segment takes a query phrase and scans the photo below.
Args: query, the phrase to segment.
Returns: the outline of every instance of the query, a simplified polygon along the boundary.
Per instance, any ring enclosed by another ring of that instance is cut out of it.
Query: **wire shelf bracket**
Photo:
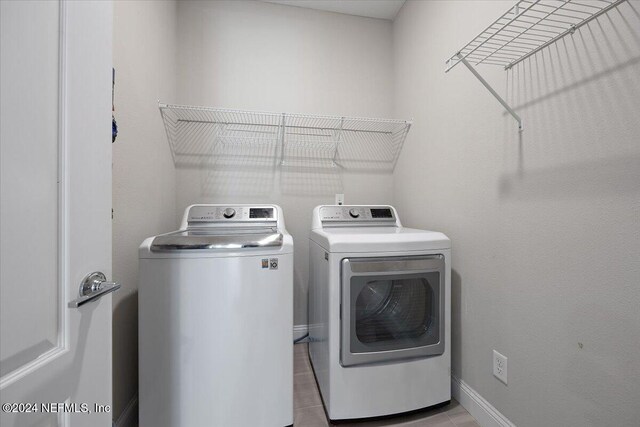
[[[522,119],[476,70],[473,65],[487,64],[501,66],[507,70],[559,40],[567,35],[572,34],[579,28],[629,0],[520,0],[478,35],[447,60],[445,72],[448,72],[460,63],[466,66],[515,119],[518,123],[519,132],[523,130]]]
[[[164,104],[158,102],[174,164],[178,166],[195,167],[223,166],[234,167],[267,167],[279,165],[297,169],[337,168],[354,170],[393,171],[412,122],[401,120],[362,118],[218,109],[214,108]]]
[[[461,54],[458,54],[459,62],[463,63],[474,75],[485,87],[500,103],[517,122],[518,124],[518,129],[521,133],[524,129],[522,118],[508,105],[508,104],[477,71]]]

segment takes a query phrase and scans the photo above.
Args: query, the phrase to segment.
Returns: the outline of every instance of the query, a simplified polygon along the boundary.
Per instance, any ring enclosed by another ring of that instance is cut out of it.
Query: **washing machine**
[[[448,402],[451,398],[450,371],[450,240],[443,233],[403,227],[393,206],[319,206],[314,209],[310,237],[309,313],[309,356],[327,414],[331,420],[340,420],[387,416],[421,409]]]
[[[293,242],[286,230],[282,210],[276,205],[192,205],[186,209],[180,230],[146,239],[139,248],[139,414],[141,427],[284,426],[293,425]]]

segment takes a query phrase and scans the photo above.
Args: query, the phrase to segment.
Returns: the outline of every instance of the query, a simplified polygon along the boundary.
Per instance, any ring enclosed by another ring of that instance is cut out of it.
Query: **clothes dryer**
[[[309,349],[310,359],[327,413],[331,420],[351,419],[384,416],[416,410],[447,402],[451,399],[450,370],[450,261],[451,251],[450,240],[443,233],[402,227],[395,208],[389,206],[319,206],[314,209],[310,237],[309,322]]]

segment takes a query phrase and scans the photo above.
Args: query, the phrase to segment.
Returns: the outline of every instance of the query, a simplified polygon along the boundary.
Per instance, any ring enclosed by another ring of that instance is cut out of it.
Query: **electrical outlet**
[[[503,355],[499,353],[495,350],[493,350],[493,375],[501,381],[506,385],[507,383],[507,367],[508,367],[507,363],[508,359]]]
[[[335,205],[344,205],[344,194],[335,194]]]

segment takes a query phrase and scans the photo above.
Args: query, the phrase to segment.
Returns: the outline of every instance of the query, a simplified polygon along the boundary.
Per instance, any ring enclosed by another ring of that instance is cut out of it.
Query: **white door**
[[[74,309],[68,304],[78,298],[80,281],[88,272],[99,271],[111,276],[111,74],[112,4],[107,1],[45,1],[0,1],[1,37],[0,56],[1,103],[0,110],[1,159],[0,336],[0,422],[1,426],[111,426],[112,379],[112,298],[110,293]]]

